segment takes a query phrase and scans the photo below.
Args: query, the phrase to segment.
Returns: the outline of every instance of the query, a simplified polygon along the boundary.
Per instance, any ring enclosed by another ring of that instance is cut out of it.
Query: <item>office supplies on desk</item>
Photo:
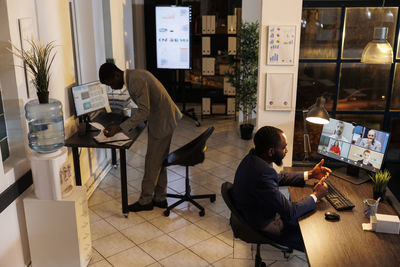
[[[328,193],[326,196],[326,198],[335,209],[340,211],[341,210],[348,210],[353,208],[354,204],[348,199],[335,187],[328,181],[327,180],[325,181],[328,186]]]
[[[377,210],[379,202],[379,201],[372,199],[365,199],[364,201],[363,199],[364,207],[364,214],[366,218],[370,218],[370,216],[375,216],[376,212],[377,214]]]
[[[100,133],[96,136],[94,138],[97,142],[102,143],[113,143],[111,144],[120,146],[126,143],[126,142],[119,143],[119,141],[128,141],[130,140],[128,136],[126,136],[123,132],[119,132],[113,136],[111,137],[106,137],[103,132],[105,128],[102,124],[95,122],[90,122],[90,126],[91,125],[97,129],[100,130]]]
[[[328,211],[326,212],[325,213],[325,219],[329,221],[336,221],[340,220],[340,215],[334,212]]]
[[[380,214],[376,214],[375,216],[371,216],[370,219],[370,223],[363,223],[361,228],[365,231],[372,231],[384,233],[399,234],[400,228],[400,221],[398,216],[394,215]]]

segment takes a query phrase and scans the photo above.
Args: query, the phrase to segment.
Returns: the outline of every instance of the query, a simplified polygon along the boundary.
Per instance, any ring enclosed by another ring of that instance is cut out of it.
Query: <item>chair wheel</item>
[[[170,215],[170,211],[168,210],[166,210],[163,212],[164,216],[168,217]]]
[[[215,195],[210,197],[210,202],[212,202],[212,203],[216,201],[216,196]]]
[[[262,262],[261,265],[261,267],[266,267],[266,263],[264,262]]]
[[[128,218],[129,213],[125,213],[123,214],[125,218]]]
[[[205,211],[203,210],[202,209],[199,213],[199,214],[202,218],[205,214]]]
[[[200,127],[200,122],[196,121],[195,124],[197,127]]]

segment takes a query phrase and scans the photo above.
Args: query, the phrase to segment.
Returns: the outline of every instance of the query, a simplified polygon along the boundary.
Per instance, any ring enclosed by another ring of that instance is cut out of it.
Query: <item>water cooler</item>
[[[72,180],[71,173],[71,166],[68,162],[68,157],[67,148],[63,147],[55,152],[45,154],[33,152],[30,155],[31,166],[35,193],[38,199],[53,200],[60,200],[68,195],[72,188],[71,181]]]

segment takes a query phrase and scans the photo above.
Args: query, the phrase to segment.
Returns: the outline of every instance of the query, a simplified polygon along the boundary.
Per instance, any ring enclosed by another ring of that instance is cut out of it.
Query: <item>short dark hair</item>
[[[115,64],[106,62],[108,63],[103,63],[99,69],[99,78],[100,82],[104,84],[104,83],[112,78],[115,72],[121,72],[121,71]]]
[[[279,143],[281,139],[280,134],[284,133],[283,132],[283,131],[275,127],[271,126],[264,126],[257,131],[253,139],[255,147],[255,150],[258,155],[261,155],[270,148],[275,148],[278,143]]]

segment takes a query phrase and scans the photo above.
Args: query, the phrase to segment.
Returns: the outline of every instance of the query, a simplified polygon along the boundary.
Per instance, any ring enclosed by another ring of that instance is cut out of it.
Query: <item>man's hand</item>
[[[327,175],[329,176],[330,172],[331,174],[332,172],[329,168],[322,166],[324,162],[324,159],[323,159],[317,164],[316,164],[314,168],[310,171],[308,171],[308,177],[320,180]]]
[[[313,193],[317,198],[318,200],[322,198],[327,195],[328,191],[328,186],[324,181],[328,178],[329,174],[330,173],[328,173],[314,186]]]
[[[121,131],[121,130],[120,126],[108,126],[107,128],[103,130],[104,135],[107,137],[111,137],[113,136],[120,131]]]

